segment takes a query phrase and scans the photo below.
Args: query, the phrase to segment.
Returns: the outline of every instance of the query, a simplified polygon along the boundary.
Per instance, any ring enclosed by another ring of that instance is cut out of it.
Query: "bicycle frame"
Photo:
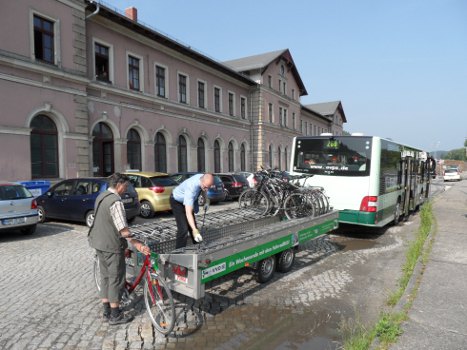
[[[137,277],[134,279],[133,283],[125,282],[125,287],[127,291],[131,294],[136,288],[140,284],[145,276],[147,283],[152,283],[151,272],[156,272],[151,264],[151,260],[150,255],[146,255],[142,266]],[[149,288],[149,292],[151,297],[152,302],[155,303],[156,299],[152,288]],[[160,298],[162,298],[162,292],[159,285],[157,283],[157,291],[159,294]]]

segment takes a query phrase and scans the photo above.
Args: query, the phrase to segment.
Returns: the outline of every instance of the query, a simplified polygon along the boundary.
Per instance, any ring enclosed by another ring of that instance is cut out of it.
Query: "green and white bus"
[[[358,225],[382,227],[392,222],[397,224],[401,218],[418,209],[428,197],[430,188],[430,172],[435,165],[434,159],[430,158],[428,153],[416,148],[397,143],[391,140],[373,136],[354,135],[350,136],[333,136],[327,133],[320,136],[306,137],[295,137],[293,143],[290,174],[308,174],[312,176],[306,180],[306,186],[319,186],[324,188],[333,208],[339,210],[339,222]]]

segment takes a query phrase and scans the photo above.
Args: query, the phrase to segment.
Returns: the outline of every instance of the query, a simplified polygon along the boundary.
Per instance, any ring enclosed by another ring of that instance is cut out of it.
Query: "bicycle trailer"
[[[328,233],[338,227],[338,211],[332,211],[316,217],[307,217],[290,220],[284,220],[278,216],[266,215],[260,215],[256,208],[241,208],[208,213],[205,218],[205,224],[202,234],[204,239],[202,243],[175,250],[176,225],[172,219],[158,222],[132,226],[131,231],[146,238],[151,248],[153,262],[161,275],[172,290],[197,300],[204,297],[206,284],[207,283],[244,267],[249,267],[257,269],[259,282],[265,282],[272,278],[275,269],[284,272],[290,270],[294,261],[295,251],[304,243]],[[142,259],[141,254],[132,254],[133,258],[126,263],[133,266],[141,265]],[[197,221],[204,220],[198,216]]]

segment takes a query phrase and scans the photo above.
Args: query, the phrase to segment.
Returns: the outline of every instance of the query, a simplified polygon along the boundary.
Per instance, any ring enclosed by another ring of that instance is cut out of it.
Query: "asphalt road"
[[[293,270],[286,274],[276,274],[273,280],[265,284],[258,284],[251,270],[241,270],[209,285],[204,299],[197,302],[177,295],[177,309],[180,315],[175,335],[165,338],[154,332],[140,299],[136,298],[132,312],[137,316],[131,324],[111,327],[101,319],[101,310],[92,275],[93,252],[88,246],[86,238],[87,228],[81,225],[63,222],[49,222],[38,226],[36,234],[29,236],[5,232],[0,235],[0,255],[3,259],[0,270],[0,349],[157,349],[161,348],[246,349],[270,348],[275,349],[335,349],[340,346],[344,325],[359,319],[363,324],[374,321],[384,306],[388,293],[395,288],[408,242],[413,238],[419,223],[419,217],[417,213],[396,227],[374,230],[343,226],[335,233],[310,242],[297,256]],[[209,208],[215,210],[235,207],[235,203],[225,203]],[[432,188],[436,191],[444,191],[444,184],[436,181]],[[170,214],[158,214],[153,220],[168,218]],[[147,222],[139,217],[136,222]]]

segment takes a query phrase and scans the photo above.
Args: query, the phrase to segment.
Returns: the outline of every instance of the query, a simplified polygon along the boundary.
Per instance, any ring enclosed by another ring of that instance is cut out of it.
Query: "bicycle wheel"
[[[144,295],[145,305],[150,318],[155,328],[162,334],[167,335],[173,330],[175,323],[175,308],[173,298],[170,290],[165,282],[157,275],[151,273],[151,281],[146,280],[144,287]]]
[[[239,208],[253,208],[258,209],[258,211],[261,215],[265,215],[269,209],[269,202],[265,194],[259,191],[253,189],[243,192],[239,199]]]
[[[97,255],[95,255],[94,258],[93,271],[95,284],[96,284],[97,291],[100,292],[101,288],[100,287],[100,274],[99,259]]]
[[[303,218],[301,217],[314,216],[315,214],[315,209],[313,204],[311,200],[305,195],[301,193],[293,193],[286,198],[284,202],[284,212],[287,218],[290,219]]]

